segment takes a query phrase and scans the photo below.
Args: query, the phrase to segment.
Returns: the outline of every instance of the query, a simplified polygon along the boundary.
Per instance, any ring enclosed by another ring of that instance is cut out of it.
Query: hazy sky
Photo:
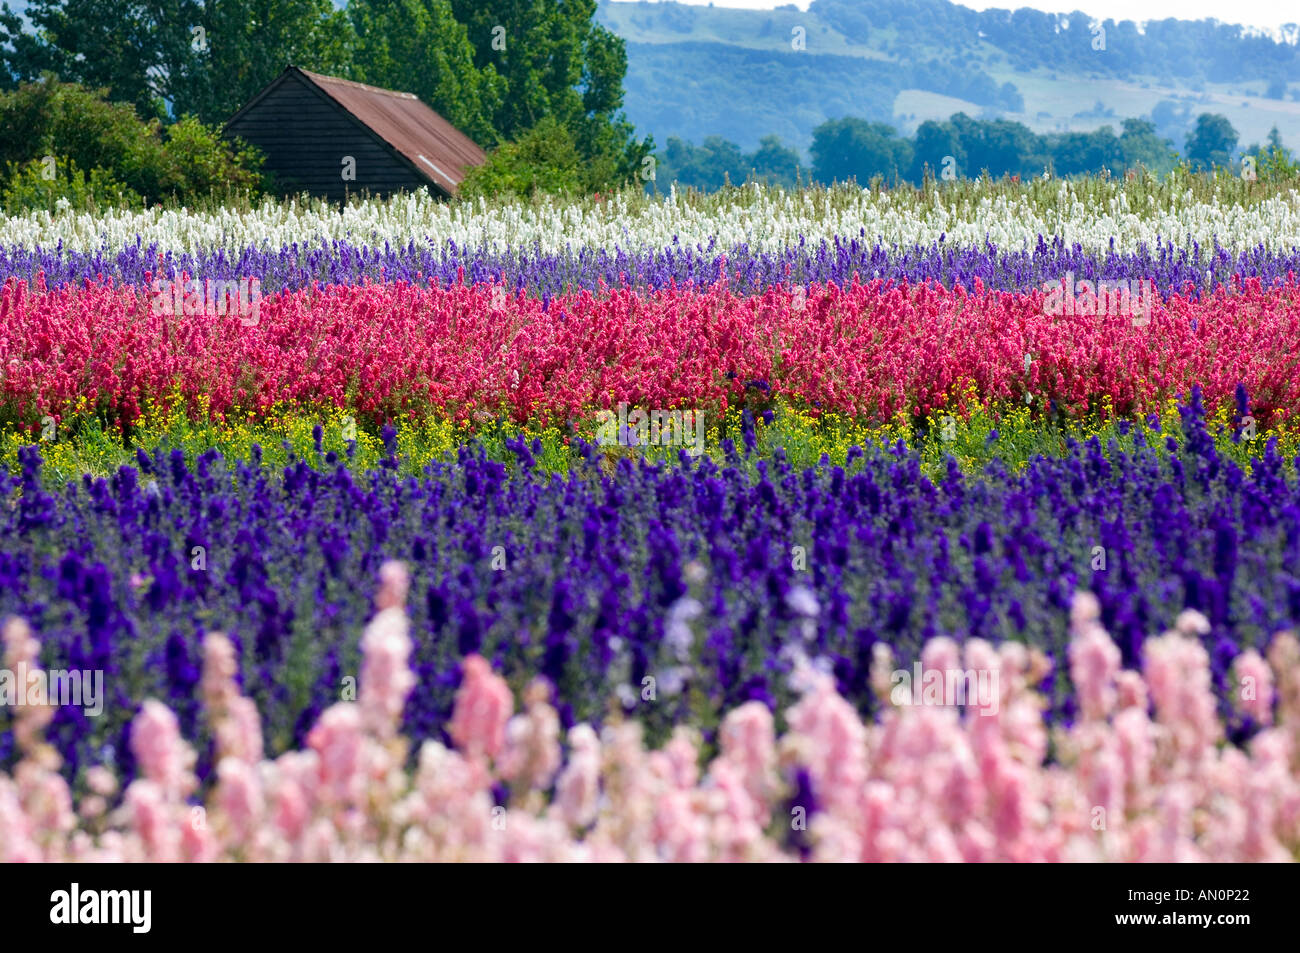
[[[977,10],[992,8],[1013,9],[1027,7],[1052,12],[1068,13],[1077,9],[1101,19],[1128,19],[1138,21],[1171,17],[1182,19],[1197,19],[1212,18],[1222,21],[1273,30],[1281,24],[1300,22],[1300,4],[1295,0],[1261,0],[1232,4],[1219,0],[1058,0],[1036,0],[1032,2],[964,0],[960,4]],[[755,9],[768,9],[791,2],[791,0],[713,0],[715,6],[740,7]],[[707,5],[710,0],[678,0],[695,5]],[[805,10],[810,0],[794,0],[796,6]]]

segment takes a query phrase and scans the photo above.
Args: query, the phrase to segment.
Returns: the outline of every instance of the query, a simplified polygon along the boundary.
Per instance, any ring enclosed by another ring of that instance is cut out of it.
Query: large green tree
[[[1202,113],[1197,119],[1196,125],[1187,137],[1185,145],[1185,155],[1198,169],[1215,165],[1228,166],[1232,161],[1232,155],[1237,146],[1238,134],[1226,117],[1220,114]]]
[[[351,0],[347,9],[356,36],[350,72],[354,79],[381,87],[414,93],[482,146],[493,146],[499,138],[493,123],[502,101],[506,83],[492,64],[477,69],[465,25],[456,20],[449,0]]]
[[[830,120],[813,129],[813,140],[810,150],[813,162],[812,171],[814,178],[823,183],[853,179],[864,185],[877,174],[890,182],[904,177],[912,166],[913,150],[910,142],[897,136],[895,129],[884,123],[866,121],[852,116],[837,120]]]
[[[595,22],[596,0],[450,0],[455,19],[466,27],[475,67],[485,73],[490,69],[504,81],[499,99],[492,104],[491,125],[501,140],[516,140],[547,116],[569,129],[586,167],[584,178],[592,182],[625,180],[643,171],[643,160],[654,150],[651,140],[638,141],[622,110],[627,57],[623,40]]]
[[[331,74],[345,68],[352,35],[346,16],[325,0],[34,0],[25,9],[32,29],[24,31],[21,17],[6,4],[0,16],[0,60],[8,89],[51,71],[63,80],[107,90],[111,100],[132,103],[143,116],[193,115],[210,124],[224,121],[290,63]]]

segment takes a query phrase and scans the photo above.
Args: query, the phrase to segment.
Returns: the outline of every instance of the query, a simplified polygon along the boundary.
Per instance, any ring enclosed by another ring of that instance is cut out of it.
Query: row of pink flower
[[[542,683],[530,685],[517,715],[509,687],[477,656],[468,657],[449,732],[454,748],[426,741],[412,773],[397,725],[414,681],[404,605],[409,578],[399,563],[383,566],[377,614],[364,634],[359,695],[326,710],[308,737],[308,749],[265,761],[257,711],[236,687],[237,659],[227,638],[208,636],[200,691],[219,759],[216,782],[203,806],[192,805],[194,755],[168,708],[146,701],[132,727],[131,744],[141,772],[118,797],[118,781],[104,766],[87,771],[88,794],[76,804],[41,733],[53,710],[34,703],[15,712],[20,761],[11,778],[0,773],[0,861],[423,860],[785,860],[800,857],[796,843],[815,860],[1064,861],[1279,861],[1300,858],[1300,644],[1291,633],[1275,637],[1266,660],[1251,649],[1235,660],[1242,710],[1264,726],[1245,751],[1224,742],[1210,683],[1209,659],[1196,636],[1206,621],[1191,611],[1179,618],[1177,630],[1146,642],[1143,673],[1120,669],[1120,653],[1099,625],[1095,598],[1076,598],[1070,665],[1081,717],[1056,739],[1057,762],[1045,765],[1048,742],[1035,685],[1049,669],[1045,657],[1020,645],[935,639],[925,648],[924,668],[996,673],[996,704],[965,714],[941,705],[894,706],[876,723],[864,724],[825,676],[805,667],[803,698],[786,713],[789,730],[778,741],[770,711],[755,701],[730,712],[719,731],[720,753],[702,768],[698,737],[684,725],[661,750],[647,751],[635,722],[575,726],[561,745],[559,722]],[[39,647],[23,622],[11,621],[3,633],[8,667],[35,666]],[[872,679],[882,697],[893,695],[889,651],[879,645]],[[811,781],[811,802],[799,804],[790,779],[803,775]],[[494,805],[492,790],[499,780],[509,784],[510,804]]]
[[[736,295],[719,286],[640,293],[626,289],[537,300],[482,284],[429,289],[400,283],[301,290],[259,300],[256,315],[210,313],[197,302],[192,315],[155,307],[149,289],[95,285],[34,290],[11,279],[0,296],[0,401],[33,424],[47,414],[59,419],[79,403],[133,420],[144,404],[178,390],[196,410],[263,412],[277,404],[342,406],[379,419],[432,411],[460,420],[504,413],[521,422],[571,419],[625,401],[634,407],[726,407],[754,381],[800,404],[871,418],[957,406],[970,386],[983,402],[1035,402],[1073,413],[1108,395],[1118,413],[1142,413],[1200,383],[1211,410],[1243,383],[1262,422],[1300,411],[1300,284],[1292,282],[1264,292],[1256,281],[1197,300],[1155,296],[1145,316],[1052,314],[1043,294],[950,290],[934,284],[886,287],[880,282]]]
[[[1295,281],[1265,292],[1256,281],[1197,300],[1156,296],[1144,317],[1052,314],[1044,295],[943,289],[940,285],[817,287],[810,292],[777,286],[761,295],[735,295],[721,287],[575,294],[542,302],[483,284],[432,289],[396,283],[303,290],[260,299],[254,316],[215,312],[198,301],[188,314],[157,307],[150,290],[90,284],[47,289],[11,280],[0,295],[0,403],[30,423],[86,406],[132,421],[146,403],[179,392],[193,410],[206,406],[215,415],[281,406],[340,406],[380,420],[429,411],[464,421],[499,412],[518,421],[564,420],[612,406],[725,408],[754,381],[807,406],[888,420],[901,410],[925,413],[958,405],[970,386],[983,402],[1028,402],[1076,413],[1105,396],[1119,413],[1144,412],[1199,383],[1211,410],[1244,384],[1261,421],[1300,411],[1300,286]]]

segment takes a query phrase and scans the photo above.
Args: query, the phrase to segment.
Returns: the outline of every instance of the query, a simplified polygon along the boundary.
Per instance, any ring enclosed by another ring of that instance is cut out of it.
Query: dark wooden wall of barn
[[[367,190],[373,195],[386,196],[398,191],[415,189],[429,184],[342,110],[292,75],[226,128],[226,135],[236,136],[262,149],[266,156],[263,168],[274,175],[277,192],[284,194],[308,193],[335,201]],[[354,157],[356,179],[348,182],[342,178],[344,156]]]

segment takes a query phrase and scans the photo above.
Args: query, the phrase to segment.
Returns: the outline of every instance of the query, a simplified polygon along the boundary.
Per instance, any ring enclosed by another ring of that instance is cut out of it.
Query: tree
[[[878,174],[888,180],[898,180],[912,165],[912,148],[909,142],[897,137],[894,128],[884,123],[866,121],[851,116],[838,120],[828,120],[814,129],[811,148],[813,177],[823,183],[855,179],[863,185]]]
[[[1185,145],[1185,155],[1197,168],[1207,168],[1215,165],[1226,166],[1230,164],[1238,141],[1238,134],[1226,117],[1220,114],[1202,113],[1197,119],[1195,128],[1188,134]]]
[[[589,168],[588,178],[607,182],[626,181],[641,171],[643,160],[653,152],[653,140],[636,141],[633,128],[622,114],[623,80],[628,66],[624,41],[594,21],[597,0],[450,0],[454,17],[466,27],[476,69],[485,73],[490,68],[504,81],[500,97],[492,106],[490,122],[499,139],[512,140],[549,115],[571,131],[578,153]]]
[[[481,197],[504,196],[531,198],[539,194],[563,195],[576,192],[583,184],[574,141],[569,130],[552,117],[545,117],[535,127],[513,141],[504,144],[494,151],[485,164],[469,169],[457,192],[462,199],[471,200]]]
[[[139,201],[156,202],[172,196],[185,200],[205,196],[210,192],[255,191],[261,186],[260,160],[253,150],[223,141],[215,130],[189,117],[165,129],[157,118],[141,119],[130,104],[106,102],[103,92],[57,82],[49,76],[0,95],[0,163],[10,178],[20,177],[36,163],[44,163],[52,157],[57,175],[82,173],[89,176],[88,182],[118,183]]]
[[[760,142],[760,148],[750,157],[748,164],[758,179],[790,188],[802,177],[803,171],[798,154],[794,149],[783,146],[779,137],[775,135],[763,136]]]
[[[51,71],[63,80],[107,90],[110,100],[131,103],[144,116],[195,115],[208,124],[223,122],[290,63],[326,73],[339,73],[345,66],[352,33],[346,17],[327,0],[142,0],[125,4],[117,0],[31,0],[25,11],[34,29],[25,32],[21,18],[6,5],[0,17],[0,52],[10,88]]]
[[[943,177],[945,168],[950,169],[955,177],[966,173],[967,157],[961,143],[960,136],[952,123],[928,120],[920,124],[915,135],[914,150],[910,179],[917,184],[922,183],[926,166],[935,177]],[[954,161],[947,163],[949,157]]]
[[[958,133],[962,148],[968,157],[966,174],[973,177],[986,170],[994,178],[1009,174],[1034,174],[1041,171],[1047,161],[1045,141],[1021,123],[1003,119],[982,121],[974,120],[962,113],[957,113],[949,120]]]
[[[1171,168],[1174,160],[1173,144],[1170,140],[1160,137],[1157,133],[1155,123],[1144,119],[1127,119],[1122,122],[1122,131],[1119,141],[1125,167],[1130,168],[1139,165],[1156,172],[1163,172]]]
[[[494,145],[498,137],[491,120],[500,105],[505,84],[491,63],[481,70],[474,66],[474,52],[465,26],[455,20],[449,0],[351,0],[347,9],[356,37],[351,66],[351,78],[377,86],[413,93],[481,145]]]

